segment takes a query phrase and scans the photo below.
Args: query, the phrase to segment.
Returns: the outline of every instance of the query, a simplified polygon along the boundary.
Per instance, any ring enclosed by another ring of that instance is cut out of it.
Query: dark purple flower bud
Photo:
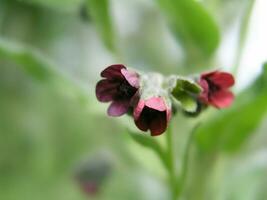
[[[80,184],[81,188],[83,191],[85,193],[91,196],[95,196],[98,192],[99,188],[98,187],[98,183],[96,183],[92,181],[87,181],[89,182],[81,182]]]
[[[140,99],[137,105],[134,110],[134,118],[136,126],[141,130],[144,131],[150,130],[152,136],[155,136],[160,135],[165,132],[166,129],[171,117],[171,108],[168,107],[166,103],[162,97],[152,97],[146,100]]]
[[[139,86],[139,75],[135,72],[127,70],[125,66],[121,64],[116,64],[108,67],[101,72],[101,77],[106,78],[99,81],[96,86],[96,95],[97,99],[101,102],[112,102],[108,109],[108,115],[113,116],[120,116],[128,112],[132,102],[132,98],[134,97],[138,90]]]
[[[99,154],[94,155],[91,159],[83,163],[76,169],[75,176],[76,180],[80,186],[81,190],[86,194],[90,196],[95,196],[100,192],[102,187],[109,177],[112,171],[113,165],[109,157],[107,157],[108,155],[101,153],[97,153]]]

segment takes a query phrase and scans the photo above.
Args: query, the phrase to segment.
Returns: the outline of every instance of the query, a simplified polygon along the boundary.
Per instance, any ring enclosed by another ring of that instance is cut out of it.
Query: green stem
[[[177,200],[181,195],[183,191],[186,181],[188,169],[189,157],[190,149],[194,136],[194,134],[199,126],[199,124],[197,124],[192,130],[189,136],[185,147],[184,154],[182,161],[182,167],[181,174],[178,180],[177,179],[175,171],[176,167],[175,166],[175,162],[173,142],[173,136],[171,126],[169,126],[169,127],[166,134],[167,144],[167,150],[166,154],[167,162],[166,162],[168,173],[169,179],[169,183],[172,195],[172,200]]]
[[[171,127],[170,125],[169,127],[166,134],[167,144],[167,158],[168,168],[169,182],[171,190],[172,196],[172,200],[176,200],[177,198],[176,176],[175,171],[175,163],[173,151],[173,137]]]
[[[188,172],[189,157],[190,153],[190,148],[193,141],[194,135],[194,134],[199,126],[199,124],[197,124],[192,130],[189,135],[185,148],[183,157],[182,161],[182,165],[181,174],[179,178],[178,188],[177,192],[177,196],[180,196],[182,193],[186,183],[186,180]]]
[[[239,38],[238,43],[235,60],[234,61],[233,74],[236,75],[237,75],[240,64],[241,59],[243,52],[245,44],[245,43],[247,36],[249,25],[250,20],[251,16],[256,0],[250,0],[248,3],[246,11],[245,10],[243,18],[241,21],[239,32]]]

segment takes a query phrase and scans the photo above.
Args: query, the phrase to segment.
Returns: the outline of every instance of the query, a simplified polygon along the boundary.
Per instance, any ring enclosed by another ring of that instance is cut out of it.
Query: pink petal
[[[134,110],[133,117],[134,115],[134,120],[138,120],[139,116],[140,118],[141,112],[142,112],[144,107],[145,107],[145,101],[141,99],[138,103]]]
[[[167,113],[166,111],[167,117],[167,122],[169,122],[170,121],[172,116],[172,112],[171,109],[167,109]]]
[[[199,96],[199,98],[202,102],[207,103],[208,103],[208,99],[209,87],[208,82],[204,79],[200,79],[199,84],[202,88],[203,90]]]
[[[110,80],[104,79],[106,80],[101,80],[97,83],[95,93],[96,91],[96,96],[99,101],[102,102],[108,102],[112,100],[114,95],[115,95],[117,91],[116,87],[117,88],[118,83],[109,81]]]
[[[165,132],[165,131],[167,127],[167,113],[165,112],[159,112],[153,119],[150,123],[149,126],[149,130],[150,128],[151,134],[152,136],[156,136],[160,135]]]
[[[216,92],[211,95],[213,96],[210,96],[210,103],[214,106],[218,108],[224,108],[229,107],[232,103],[234,99],[234,96],[232,92],[226,90],[222,90],[217,92]]]
[[[200,79],[199,84],[203,90],[203,92],[204,92],[208,93],[209,89],[209,87],[208,82],[204,79]]]
[[[113,116],[115,117],[120,116],[126,113],[127,113],[127,112],[129,108],[129,102],[127,101],[115,101],[113,102],[112,102],[108,109],[108,111],[107,111],[109,116]]]
[[[124,65],[120,64],[115,64],[113,65],[112,65],[108,67],[101,72],[101,76],[106,78],[109,79],[119,78],[123,78],[123,75],[121,73],[121,69],[126,68]]]
[[[139,76],[136,72],[130,71],[124,68],[122,69],[121,70],[122,75],[123,75],[130,85],[136,88],[139,88]]]
[[[210,81],[216,85],[217,85],[221,88],[225,88],[226,89],[234,85],[235,81],[233,76],[229,73],[225,72],[218,72],[216,73],[215,73],[211,76],[209,78]]]
[[[165,111],[167,108],[167,106],[166,106],[164,101],[162,97],[153,97],[145,101],[145,106],[146,106],[153,109],[160,111]]]

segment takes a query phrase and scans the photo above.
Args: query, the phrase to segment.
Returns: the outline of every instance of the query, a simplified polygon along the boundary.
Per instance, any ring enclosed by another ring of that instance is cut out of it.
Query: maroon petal
[[[108,109],[108,114],[109,116],[113,116],[115,117],[120,116],[126,113],[127,113],[127,112],[129,108],[129,101],[115,101],[113,102],[112,102]]]
[[[136,120],[135,121],[136,126],[141,130],[143,131],[147,131],[149,127],[148,126],[147,122],[144,117],[140,116],[142,117],[140,117]]]
[[[121,69],[127,68],[124,65],[120,64],[114,64],[116,65],[112,65],[108,67],[101,72],[101,76],[106,78],[108,79],[112,79],[117,78],[115,79],[122,78],[123,78],[123,76],[121,72]]]
[[[151,135],[153,136],[157,136],[165,132],[165,131],[167,127],[167,116],[166,112],[159,112],[153,119],[150,123],[149,126],[150,132],[151,130]]]
[[[97,99],[101,102],[108,102],[112,100],[114,96],[117,92],[117,89],[118,83],[109,81],[110,80],[104,79],[106,80],[101,80],[97,83],[96,88],[96,95]]]
[[[132,97],[130,101],[130,105],[135,108],[138,103],[140,99],[140,92],[138,89],[136,92]]]
[[[98,191],[99,188],[98,187],[96,183],[92,182],[86,182],[88,183],[83,183],[81,184],[82,188],[86,194],[91,195],[96,195]]]
[[[160,111],[165,111],[167,108],[163,99],[164,98],[158,97],[153,97],[145,101],[145,105],[150,108]]]
[[[221,88],[228,88],[234,85],[235,81],[233,76],[229,73],[223,72],[219,72],[215,73],[211,76],[209,78],[210,81],[216,85],[217,85]]]
[[[126,69],[122,68],[124,69],[121,69],[121,72],[122,74],[128,82],[132,87],[139,88],[139,76],[136,72],[130,71]]]
[[[217,70],[213,71],[204,73],[201,74],[201,79],[205,79],[210,77],[219,72],[217,71],[219,70]]]
[[[213,96],[210,96],[210,103],[214,106],[218,108],[224,108],[229,107],[232,103],[234,99],[234,96],[232,92],[224,90],[222,90],[217,92],[216,92],[211,95]]]

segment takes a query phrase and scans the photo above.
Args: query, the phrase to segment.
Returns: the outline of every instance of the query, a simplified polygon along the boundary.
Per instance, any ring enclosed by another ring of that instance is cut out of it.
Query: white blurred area
[[[266,22],[267,18],[267,0],[257,0],[255,5],[250,23],[250,25],[247,40],[241,62],[241,71],[240,69],[237,77],[239,81],[237,87],[243,87],[247,85],[254,77],[260,73],[261,69],[263,63],[267,61],[267,26]]]
[[[247,36],[241,58],[239,69],[237,75],[237,80],[236,89],[241,90],[251,83],[255,78],[261,71],[263,63],[267,61],[267,27],[266,23],[267,17],[267,0],[256,0],[249,23]],[[236,29],[227,35],[224,41],[222,41],[222,45],[219,51],[219,59],[221,64],[226,67],[227,70],[231,70],[235,56],[236,41],[238,36],[237,29]]]

